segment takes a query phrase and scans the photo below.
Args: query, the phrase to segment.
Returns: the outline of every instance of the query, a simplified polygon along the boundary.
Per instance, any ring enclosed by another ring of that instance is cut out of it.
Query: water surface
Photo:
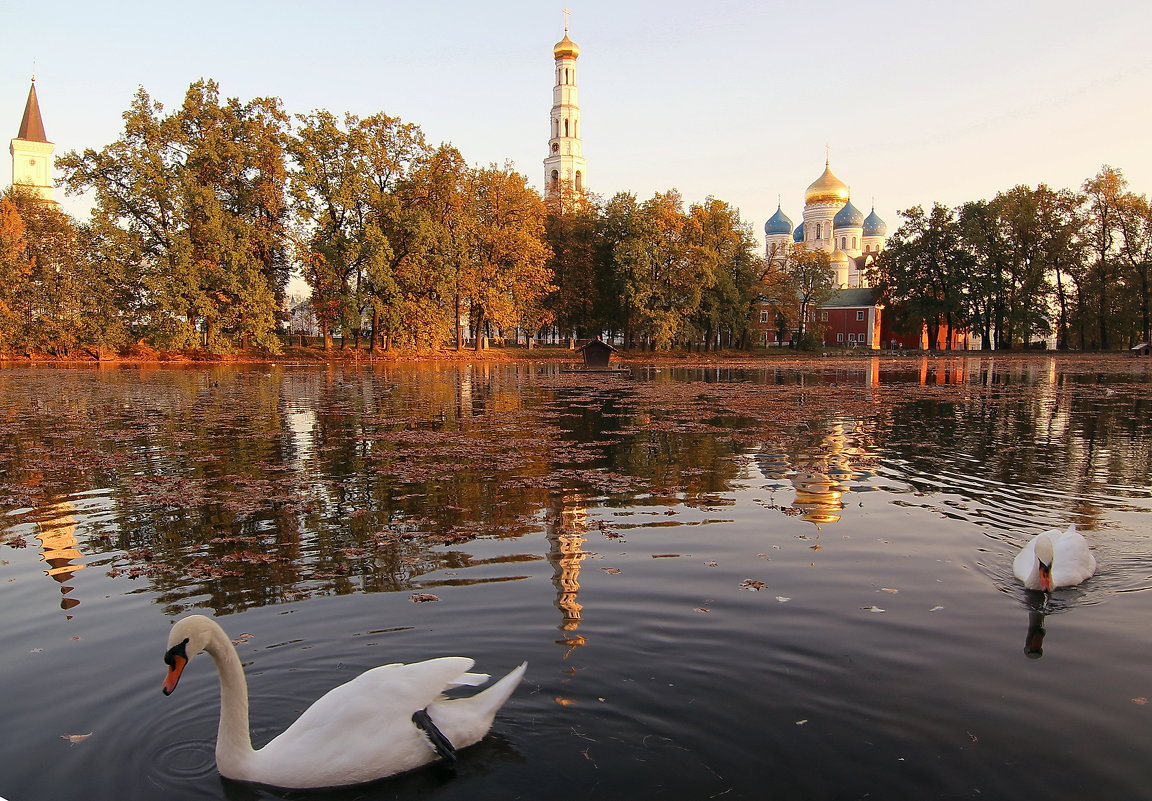
[[[461,653],[496,675],[527,659],[530,673],[483,743],[464,753],[456,773],[434,768],[353,790],[304,796],[343,799],[705,799],[1004,798],[1039,792],[1052,799],[1144,798],[1152,747],[1149,615],[1152,605],[1152,395],[1144,363],[971,358],[839,361],[813,367],[637,368],[616,377],[563,372],[553,364],[433,364],[380,367],[14,368],[0,370],[0,574],[7,622],[0,667],[8,747],[0,758],[0,797],[19,799],[247,799],[301,796],[227,782],[215,774],[216,680],[208,660],[193,661],[175,696],[160,695],[167,626],[192,611],[214,615],[238,641],[252,691],[254,741],[265,743],[324,691],[374,665]],[[1018,587],[1011,575],[1011,555],[1031,534],[1074,523],[1086,533],[1101,566],[1095,578],[1046,602]]]

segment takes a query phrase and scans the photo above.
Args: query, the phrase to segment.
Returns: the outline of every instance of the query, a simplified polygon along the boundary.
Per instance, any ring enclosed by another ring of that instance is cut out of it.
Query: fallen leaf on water
[[[781,603],[785,603],[791,601],[791,597],[781,596],[776,596],[776,600]]]
[[[712,567],[717,567],[718,563],[715,561],[708,561],[704,563],[707,565],[705,566]]]
[[[439,597],[433,594],[423,593],[415,593],[410,596],[410,600],[415,603],[432,602],[440,600]]]
[[[67,740],[72,745],[82,742],[91,736],[92,736],[92,732],[85,734],[61,735],[61,739]]]
[[[608,574],[613,575],[621,573],[620,569],[612,567],[604,567],[600,569]]]
[[[702,607],[698,607],[693,610],[700,613],[710,613],[711,611],[710,609]]]
[[[556,703],[562,706],[566,706],[573,705],[577,703],[575,700],[562,697],[555,697],[554,700]]]
[[[881,591],[888,593],[894,594],[899,592],[899,589],[891,588],[883,587],[885,588],[881,588]]]
[[[752,579],[746,579],[741,583],[740,588],[751,591],[759,591],[765,586],[764,582]]]
[[[676,553],[662,553],[660,554],[652,554],[652,558],[677,558],[681,556],[680,554]]]
[[[876,613],[881,613],[885,612],[885,610],[874,605],[867,607],[861,607],[862,610],[871,612]]]
[[[808,721],[808,719],[802,719],[795,722],[795,725],[805,725]]]
[[[236,638],[232,640],[233,645],[239,645],[245,643],[255,635],[248,633],[243,633]]]
[[[1137,705],[1146,705],[1148,702],[1148,698],[1144,697],[1135,697],[1130,700]]]
[[[943,609],[945,607],[937,605],[928,611],[932,612],[937,611]]]

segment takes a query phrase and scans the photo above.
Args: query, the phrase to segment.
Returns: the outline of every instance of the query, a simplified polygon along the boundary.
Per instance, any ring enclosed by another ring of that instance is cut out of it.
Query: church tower
[[[576,61],[580,53],[580,47],[569,38],[566,20],[563,39],[554,46],[555,70],[555,82],[551,115],[551,135],[548,146],[550,152],[544,161],[545,177],[545,192],[549,196],[571,192],[582,194],[587,188],[587,164],[582,154],[582,144],[580,136],[580,113],[576,80]]]
[[[47,140],[39,106],[34,77],[33,77],[19,131],[16,137],[11,140],[10,151],[12,158],[12,182],[14,187],[26,189],[47,202],[55,202],[51,174],[53,162],[54,144]]]

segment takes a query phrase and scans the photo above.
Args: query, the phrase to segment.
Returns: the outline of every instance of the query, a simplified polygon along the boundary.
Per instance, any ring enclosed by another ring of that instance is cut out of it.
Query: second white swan
[[[1064,531],[1050,530],[1034,536],[1016,556],[1013,563],[1014,575],[1029,589],[1049,592],[1058,588],[1078,585],[1092,576],[1096,569],[1096,559],[1090,551],[1086,540],[1076,529],[1074,524]]]

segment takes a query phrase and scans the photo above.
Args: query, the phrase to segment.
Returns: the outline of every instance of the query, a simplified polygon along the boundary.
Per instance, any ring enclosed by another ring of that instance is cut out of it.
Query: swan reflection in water
[[[1043,655],[1043,643],[1046,632],[1043,624],[1046,617],[1046,613],[1039,611],[1029,611],[1028,616],[1029,621],[1024,653],[1030,659],[1040,659]]]

